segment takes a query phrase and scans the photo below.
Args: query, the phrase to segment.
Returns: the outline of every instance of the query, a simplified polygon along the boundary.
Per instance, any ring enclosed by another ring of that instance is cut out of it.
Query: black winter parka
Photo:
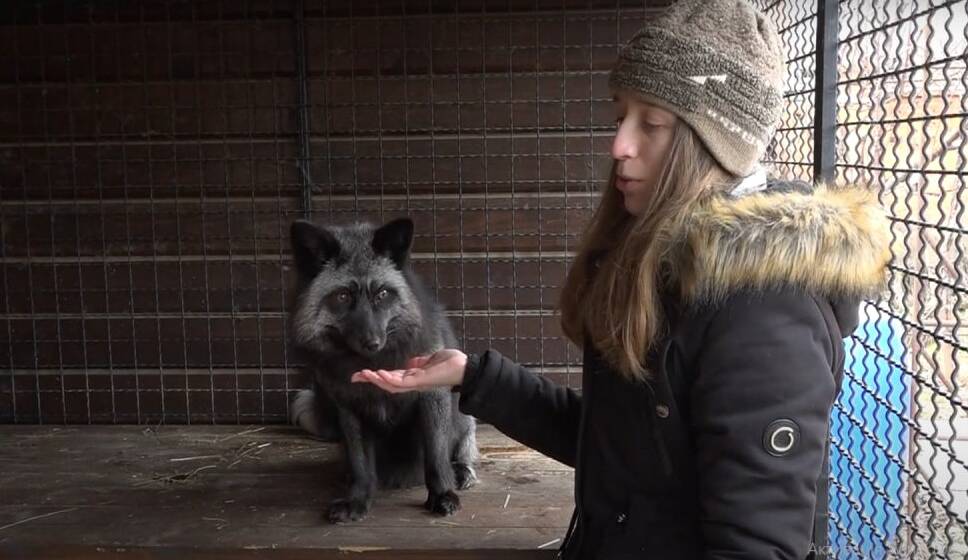
[[[491,350],[469,356],[460,398],[460,410],[492,424],[508,436],[575,468],[575,513],[559,554],[566,559],[805,559],[816,549],[815,538],[826,529],[826,478],[822,475],[828,451],[828,420],[843,377],[844,341],[857,325],[860,300],[880,289],[890,250],[888,225],[872,194],[860,187],[834,188],[795,182],[771,182],[766,190],[738,197],[727,194],[706,197],[691,208],[682,230],[671,236],[669,251],[673,282],[663,302],[667,324],[663,335],[646,357],[650,380],[633,383],[614,371],[589,344],[585,344],[581,393],[558,386]]]

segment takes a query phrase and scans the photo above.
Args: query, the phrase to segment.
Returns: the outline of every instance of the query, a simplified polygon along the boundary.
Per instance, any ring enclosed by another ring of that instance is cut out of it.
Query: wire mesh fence
[[[412,263],[446,307],[464,348],[479,350],[492,346],[565,384],[577,385],[579,355],[562,337],[553,311],[562,277],[605,174],[612,119],[607,74],[618,48],[659,3],[629,2],[415,2],[251,1],[19,2],[3,5],[0,41],[0,164],[3,267],[0,415],[9,422],[269,422],[285,420],[288,395],[306,381],[289,352],[284,314],[291,296],[287,226],[301,216],[329,225],[410,215],[417,223]]]
[[[882,300],[864,305],[871,326],[854,343],[855,366],[849,379],[854,390],[839,411],[845,421],[838,437],[841,451],[857,441],[861,428],[880,430],[886,437],[859,447],[861,454],[844,455],[843,489],[862,486],[865,472],[897,474],[901,483],[882,486],[877,494],[844,491],[843,509],[870,511],[872,523],[844,527],[844,543],[852,550],[884,551],[897,558],[951,558],[968,556],[968,422],[965,327],[968,316],[968,278],[965,259],[968,194],[966,187],[966,65],[968,17],[966,2],[893,2],[877,10],[859,1],[842,5],[840,53],[848,62],[837,77],[841,106],[837,173],[840,178],[878,185],[882,203],[892,215],[895,259],[891,266],[889,292]]]
[[[284,413],[289,369],[285,344],[286,246],[282,233],[299,210],[300,187],[295,173],[293,55],[290,13],[271,5],[244,7],[234,3],[18,2],[4,4],[2,132],[3,307],[7,372],[3,389],[3,417],[16,422],[142,422],[216,420],[268,420]]]
[[[893,254],[888,291],[878,300],[863,303],[861,328],[849,339],[846,380],[832,414],[829,507],[829,541],[822,555],[839,558],[964,558],[968,553],[968,423],[965,328],[968,312],[966,254],[966,105],[966,47],[968,20],[966,1],[822,1],[814,3],[760,1],[782,29],[788,62],[787,113],[770,156],[778,172],[809,179],[827,166],[830,180],[840,183],[862,183],[876,188],[893,224]],[[837,52],[836,72],[824,77],[825,49]],[[818,126],[825,109],[833,111],[835,127]],[[825,149],[830,151],[830,167],[819,161]]]
[[[578,385],[580,355],[562,337],[553,312],[561,280],[607,171],[613,118],[606,78],[618,48],[662,2],[577,0],[423,2],[290,0],[117,2],[13,2],[0,6],[0,368],[0,422],[32,423],[279,422],[286,418],[289,394],[305,381],[287,348],[285,313],[291,294],[287,226],[299,217],[330,224],[411,216],[417,223],[413,265],[445,305],[465,349],[494,347],[563,384]],[[781,29],[787,61],[786,114],[767,155],[776,176],[870,184],[892,216],[894,242],[889,289],[881,299],[864,303],[862,327],[848,341],[847,375],[831,428],[828,558],[957,558],[968,554],[968,411],[965,404],[966,240],[966,0],[757,1]]]

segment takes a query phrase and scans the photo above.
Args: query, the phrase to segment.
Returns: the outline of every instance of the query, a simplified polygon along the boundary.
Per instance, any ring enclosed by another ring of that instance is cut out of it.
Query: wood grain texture
[[[342,494],[343,469],[340,447],[315,441],[293,428],[273,426],[192,426],[188,427],[84,426],[72,427],[0,426],[4,450],[0,458],[0,552],[2,558],[154,558],[184,550],[199,558],[305,558],[311,553],[369,550],[363,558],[436,558],[439,550],[461,551],[457,558],[478,558],[487,551],[541,551],[555,548],[565,531],[573,505],[573,470],[522,446],[487,426],[479,428],[478,440],[482,456],[479,485],[461,493],[463,509],[454,517],[440,518],[426,513],[421,506],[427,492],[421,488],[380,493],[368,518],[356,524],[328,525],[322,517],[327,503]],[[543,558],[547,555],[523,555],[513,558]]]

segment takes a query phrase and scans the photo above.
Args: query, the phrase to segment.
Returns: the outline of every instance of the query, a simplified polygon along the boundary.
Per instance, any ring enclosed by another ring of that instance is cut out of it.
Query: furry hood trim
[[[821,184],[813,187],[805,183],[774,181],[767,188],[739,196],[734,193],[718,193],[700,199],[667,233],[668,248],[665,258],[673,285],[679,286],[682,301],[694,303],[716,302],[739,290],[761,290],[773,288],[792,288],[836,299],[873,296],[882,289],[887,265],[891,257],[891,238],[890,225],[873,192],[861,186],[834,187]]]

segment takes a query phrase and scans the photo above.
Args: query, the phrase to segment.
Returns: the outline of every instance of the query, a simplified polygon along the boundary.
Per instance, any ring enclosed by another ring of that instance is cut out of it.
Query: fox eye
[[[390,292],[386,289],[382,289],[376,294],[375,298],[377,301],[381,301],[388,297]]]
[[[336,301],[341,304],[347,304],[351,302],[352,297],[348,290],[340,290],[336,295]]]

